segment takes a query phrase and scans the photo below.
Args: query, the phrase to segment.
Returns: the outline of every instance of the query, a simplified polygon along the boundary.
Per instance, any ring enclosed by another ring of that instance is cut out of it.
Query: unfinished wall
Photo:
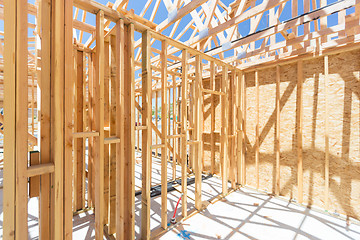
[[[204,94],[204,130],[203,134],[204,148],[204,171],[211,171],[211,150],[212,152],[211,143],[211,108],[214,107],[215,109],[215,132],[214,130],[215,147],[214,152],[215,150],[215,172],[220,173],[220,143],[221,121],[221,113],[220,96],[211,94]],[[203,88],[210,89],[210,78],[203,78]],[[215,79],[215,90],[220,92],[220,78],[218,75]]]
[[[329,211],[341,213],[360,220],[360,158],[360,103],[359,99],[360,87],[359,81],[360,61],[360,50],[329,56],[328,108],[329,138]],[[303,61],[303,127],[302,131],[303,143],[303,204],[325,208],[325,92],[324,57]],[[293,63],[280,66],[280,145],[281,149],[280,160],[280,195],[289,198],[298,200],[297,176],[298,172],[297,139],[297,123],[296,119],[299,112],[299,104],[297,98],[297,63]],[[276,66],[258,71],[259,91],[259,189],[275,193],[276,159],[275,153],[276,93]],[[255,71],[245,73],[246,90],[246,184],[256,188],[255,144],[256,138],[256,98]],[[210,132],[210,115],[204,114],[204,133]],[[210,166],[210,154],[205,154],[205,170]],[[216,108],[216,124],[220,123],[220,108]],[[210,141],[206,133],[203,141],[205,145]],[[205,101],[205,110],[210,108],[210,101]],[[218,145],[219,137],[215,140]],[[217,128],[217,132],[221,130]]]

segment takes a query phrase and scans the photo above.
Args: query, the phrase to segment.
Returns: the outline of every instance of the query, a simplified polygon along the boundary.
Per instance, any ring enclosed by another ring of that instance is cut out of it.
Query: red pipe
[[[174,212],[173,216],[171,220],[171,223],[176,223],[175,218],[178,206],[182,196],[181,195],[177,202]]]

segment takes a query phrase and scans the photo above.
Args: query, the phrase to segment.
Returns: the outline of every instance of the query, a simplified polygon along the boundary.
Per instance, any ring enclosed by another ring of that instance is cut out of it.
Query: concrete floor
[[[309,209],[269,195],[245,188],[231,193],[225,198],[218,201],[214,200],[221,192],[221,180],[215,177],[211,177],[202,181],[202,200],[212,202],[204,211],[195,214],[177,225],[170,225],[169,231],[156,239],[274,239],[278,240],[289,239],[360,239],[360,226],[353,223],[348,226],[345,221],[321,212]],[[74,216],[73,221],[73,239],[95,239],[94,222],[94,214],[91,210]],[[28,211],[29,239],[38,239],[38,213],[38,198],[31,198],[28,202]],[[151,198],[151,230],[155,232],[161,232],[160,224],[161,220],[160,214],[161,204],[161,195]],[[176,204],[181,195],[181,186],[168,193],[168,222],[171,218]],[[141,209],[141,195],[136,195],[135,200],[135,223],[136,239],[140,238],[141,219],[140,215]],[[160,164],[159,159],[153,158],[152,184],[155,185],[160,183]],[[194,184],[188,186],[188,211],[194,210]],[[135,181],[137,190],[141,185],[141,161],[136,164],[136,177]],[[2,223],[3,219],[2,202],[3,189],[0,189],[0,239],[2,239]],[[172,165],[168,164],[168,177],[172,177]],[[176,216],[181,217],[181,204],[180,202]],[[177,176],[180,176],[181,168],[177,166]],[[0,171],[0,183],[2,183],[2,171]]]
[[[160,239],[267,239],[283,240],[304,239],[322,239],[327,240],[356,239],[360,239],[360,226],[356,224],[352,223],[348,226],[345,221],[321,212],[309,209],[253,190],[244,188],[231,193],[225,198],[210,205],[203,211],[189,218],[159,238]]]

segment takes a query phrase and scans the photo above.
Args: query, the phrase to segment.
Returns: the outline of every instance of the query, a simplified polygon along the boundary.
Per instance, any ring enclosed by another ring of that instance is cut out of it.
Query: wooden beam
[[[35,197],[39,197],[40,191],[40,176],[29,177],[29,198]],[[40,162],[40,153],[37,151],[33,151],[29,153],[30,157],[30,167],[38,165]],[[29,171],[29,168],[28,169]]]
[[[95,137],[95,153],[94,157],[95,161],[95,239],[102,239],[103,237],[104,201],[104,131],[104,13],[101,9],[96,15],[96,53],[95,55],[96,59],[95,68],[95,102],[98,104],[95,104],[95,128],[98,133],[99,131],[99,137]]]
[[[155,97],[155,109],[154,113],[155,125],[157,129],[158,127],[158,99],[159,91],[155,90],[154,92],[153,90]],[[158,142],[158,136],[155,135],[155,143],[157,146]],[[158,149],[155,149],[155,153],[154,151],[156,158],[158,155]]]
[[[276,104],[276,119],[275,132],[275,136],[276,166],[276,172],[275,177],[276,175],[275,182],[275,194],[278,195],[280,194],[280,67],[278,64],[276,67]]]
[[[5,127],[4,132],[4,146],[6,150],[4,153],[4,190],[7,194],[4,195],[4,232],[3,237],[7,239],[23,239],[27,238],[27,180],[26,176],[27,160],[27,98],[27,89],[21,86],[27,86],[27,59],[22,56],[27,56],[27,5],[25,1],[16,0],[18,1],[5,1],[4,6],[6,20],[4,37],[6,46],[4,54],[5,65],[4,74],[4,87],[7,89],[4,95]]]
[[[117,107],[120,108],[120,102],[118,106],[117,103],[117,98],[119,98],[119,91],[116,86],[118,86],[116,72],[118,65],[116,61],[116,36],[112,35],[110,37],[110,75],[111,79],[110,104],[110,129],[109,136],[117,136],[118,142],[122,141],[121,140],[120,135],[117,134],[117,121],[121,121],[117,118],[116,111]],[[116,147],[117,143],[111,143],[110,147],[109,170],[109,207],[108,230],[108,234],[111,235],[116,233]]]
[[[172,90],[172,119],[173,117],[172,124],[172,134],[176,134],[176,122],[177,117],[176,113],[177,108],[176,95],[176,76],[174,75],[172,75],[172,85],[173,83]],[[172,179],[174,180],[177,178],[176,173],[177,155],[177,150],[176,143],[177,139],[172,139],[173,145],[173,149],[172,154],[173,152],[172,170],[172,174],[173,172]]]
[[[241,70],[240,74],[238,71],[236,82],[236,97],[237,117],[236,123],[237,129],[237,154],[236,152],[237,158],[237,184],[244,184],[242,183],[242,179],[243,171],[242,173],[243,157],[243,138],[242,134],[243,134],[242,124],[243,120],[242,111],[242,99],[243,95],[242,90],[242,83],[241,81],[243,76],[243,72]]]
[[[168,48],[166,40],[163,40],[161,48],[161,71],[162,69],[161,76],[161,134],[162,132],[161,144],[167,144],[167,131],[166,133],[167,125],[167,113],[168,109],[167,100],[167,76],[168,78],[167,71],[167,48]],[[167,167],[168,153],[168,149],[169,148],[165,147],[161,149],[161,207],[161,225],[163,229],[167,229]]]
[[[302,93],[304,77],[303,79],[303,61],[299,60],[297,64],[297,109],[296,119],[297,141],[297,150],[298,166],[297,173],[298,195],[298,202],[302,204],[303,198],[303,159],[302,132],[303,110],[302,102],[303,100],[303,93]]]
[[[55,171],[54,164],[52,163],[48,163],[44,164],[39,164],[32,166],[28,167],[26,172],[26,176],[30,178],[30,177],[39,176],[41,175],[53,173]]]
[[[65,121],[64,128],[64,174],[64,240],[72,240],[72,231],[73,225],[72,220],[73,216],[72,207],[72,167],[73,163],[72,154],[72,147],[73,139],[72,135],[73,129],[72,125],[73,103],[73,99],[70,97],[65,97],[64,100],[64,123]],[[73,78],[72,80],[74,64],[73,59],[73,16],[73,0],[65,0],[65,9],[64,13],[65,29],[64,39],[65,43],[64,47],[65,59],[65,84],[65,93],[74,93],[73,84]]]
[[[75,138],[84,138],[97,137],[99,136],[99,132],[96,132],[91,131],[87,132],[76,132],[72,133],[74,139]]]
[[[141,197],[142,201],[141,214],[141,239],[150,239],[150,193],[151,181],[150,177],[151,171],[151,160],[152,156],[150,147],[152,142],[152,131],[150,127],[152,119],[151,94],[152,83],[151,78],[150,53],[150,40],[151,38],[149,30],[142,33],[142,107],[143,111],[142,120],[142,125],[148,127],[142,131],[142,192]]]
[[[51,58],[52,64],[51,81],[53,97],[53,103],[51,107],[52,131],[52,149],[51,153],[55,168],[52,186],[54,209],[53,218],[54,223],[53,227],[54,231],[53,239],[64,239],[64,184],[64,93],[65,83],[64,79],[65,75],[65,26],[64,17],[65,5],[63,1],[53,1],[53,11],[52,15],[53,19],[53,27],[54,31],[52,43],[53,50]]]
[[[271,8],[273,8],[288,0],[271,0],[264,2],[251,9],[247,11],[242,14],[240,14],[221,24],[220,24],[213,28],[209,29],[205,38],[206,38],[210,37],[231,27],[236,25],[257,15],[262,13]],[[201,36],[199,35],[186,42],[191,45],[192,45],[204,39],[204,38],[199,37]]]
[[[203,98],[201,93],[202,85],[202,72],[201,63],[202,59],[200,55],[196,55],[195,58],[196,65],[195,66],[195,84],[194,89],[195,87],[194,104],[194,136],[196,141],[200,141],[200,143],[195,145],[195,204],[195,208],[200,211],[202,207],[201,195],[202,196],[201,190],[202,180],[202,159],[203,157],[202,150],[202,98]]]
[[[228,159],[227,144],[228,140],[227,127],[227,117],[228,113],[227,92],[228,72],[228,69],[225,65],[223,68],[221,79],[221,91],[226,94],[220,96],[221,110],[221,139],[220,148],[221,146],[220,154],[221,166],[222,188],[222,192],[225,196],[228,192],[228,188],[227,186],[228,180]]]
[[[246,140],[245,142],[246,136],[246,88],[245,73],[243,73],[242,76],[241,81],[242,91],[241,95],[242,95],[241,105],[243,117],[241,118],[243,119],[242,124],[242,146],[243,144],[242,153],[242,185],[245,185],[246,183]]]
[[[191,1],[184,6],[178,10],[175,9],[176,13],[174,12],[168,14],[173,14],[174,16],[174,17],[169,19],[169,18],[166,19],[162,22],[156,27],[156,31],[162,32],[164,30],[168,27],[182,18],[200,6],[205,2],[208,0],[194,0],[192,1]]]
[[[255,127],[255,165],[256,183],[256,187],[258,190],[259,186],[259,85],[258,72],[256,69],[255,74],[255,92],[256,90],[255,96],[256,100],[255,105],[256,112]]]
[[[235,103],[235,96],[234,92],[235,88],[234,84],[235,82],[236,74],[235,70],[232,70],[229,81],[228,80],[229,89],[228,100],[229,104],[228,115],[228,147],[229,155],[228,153],[229,159],[229,165],[230,169],[229,170],[229,174],[231,182],[231,186],[233,190],[236,188],[236,169],[237,165],[235,163],[235,158],[234,154],[235,150],[235,137],[234,139],[235,133],[234,129],[235,121],[235,109],[234,111]]]
[[[116,237],[122,240],[125,239],[125,204],[126,200],[125,193],[125,147],[126,141],[124,141],[125,117],[124,115],[125,101],[124,95],[125,91],[124,66],[125,52],[124,45],[125,47],[124,23],[121,19],[116,23],[115,29],[116,29],[115,51],[115,55],[116,73],[115,78],[116,116],[117,119],[116,124],[116,133],[120,138],[120,143],[116,143]],[[127,149],[130,151],[132,149]]]
[[[181,89],[181,115],[180,113],[181,121],[181,150],[180,148],[181,156],[181,173],[182,197],[182,214],[183,218],[187,218],[187,143],[186,145],[187,137],[187,92],[188,78],[187,80],[188,72],[188,53],[185,49],[182,52],[182,73],[181,82],[182,80]]]
[[[216,115],[215,98],[216,97],[213,93],[211,96],[211,138],[210,142],[211,148],[211,173],[214,174],[215,174],[215,170],[216,168],[215,163],[216,165],[215,158],[215,152],[216,154],[215,147],[215,113]],[[213,61],[211,61],[210,64],[210,89],[213,91],[215,91],[216,87],[215,74],[215,65]]]
[[[40,162],[43,164],[51,162],[51,123],[50,119],[51,115],[51,81],[48,80],[51,79],[51,33],[52,35],[51,16],[52,0],[43,0],[41,3],[41,30],[42,34],[41,45],[41,75],[40,79],[41,83],[41,97],[40,126],[40,150],[41,148],[40,157]],[[42,239],[51,239],[50,216],[53,206],[50,205],[50,175],[43,175],[40,179],[40,200],[39,227],[39,237]]]
[[[109,163],[110,159],[109,152],[109,143],[111,143],[108,138],[110,137],[109,133],[110,127],[109,98],[110,72],[110,63],[109,59],[110,55],[109,56],[110,45],[108,39],[105,39],[104,44],[104,61],[103,59],[104,65],[104,129],[105,127],[104,136],[104,145],[105,143],[104,150],[104,217],[104,225],[108,225],[109,205],[110,200],[109,195],[109,182],[110,178],[109,173]]]
[[[325,74],[324,83],[325,104],[325,190],[324,195],[325,209],[328,210],[329,208],[329,122],[328,95],[329,74],[329,62],[328,55],[325,55],[324,58],[324,76]]]
[[[135,239],[135,76],[134,53],[134,24],[129,24],[125,26],[125,44],[124,49],[126,50],[124,56],[126,60],[124,60],[124,94],[123,92],[124,100],[124,135],[123,140],[126,136],[124,143],[124,162],[125,166],[124,170],[125,182],[124,192],[125,201],[124,205],[125,217],[124,215],[125,228],[124,239]]]
[[[75,211],[81,210],[85,207],[83,199],[85,195],[85,187],[83,179],[85,172],[85,160],[84,151],[85,139],[81,138],[74,139],[74,191]],[[84,70],[83,65],[84,61],[83,60],[84,56],[82,51],[76,51],[76,65],[77,73],[76,77],[75,86],[76,91],[75,96],[75,125],[74,127],[76,132],[84,132],[83,116],[84,110],[83,112],[84,105],[83,100],[84,98],[83,93],[83,85],[84,75],[83,77]]]

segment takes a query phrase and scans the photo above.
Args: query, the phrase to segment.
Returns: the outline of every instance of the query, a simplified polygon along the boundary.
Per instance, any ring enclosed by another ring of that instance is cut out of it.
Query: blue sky
[[[148,0],[129,0],[129,5],[128,3],[127,10],[134,9],[135,14],[139,15],[142,11],[145,4]],[[161,2],[154,20],[156,24],[160,23],[168,17],[167,10],[162,0]],[[280,17],[280,21],[285,21],[291,18],[291,0],[286,5]],[[242,36],[246,36],[249,32],[250,28],[250,24],[249,20],[248,20],[239,24],[239,31]],[[181,19],[179,26],[176,32],[175,31],[175,36],[180,33],[191,19],[190,13],[188,15]],[[265,29],[268,25],[268,11],[264,13],[257,30]],[[337,24],[337,14],[332,14],[334,15],[328,17],[328,25],[329,27]],[[88,13],[86,17],[86,22],[92,25],[95,25],[95,15]],[[153,1],[149,8],[144,17],[148,19],[157,0],[153,0]],[[184,41],[188,40],[191,35],[192,31],[188,30],[179,40]],[[299,15],[303,14],[303,0],[298,0],[299,11],[298,13]],[[233,50],[228,50],[230,51],[225,52],[225,57],[233,56],[234,52]],[[276,41],[278,42],[284,40],[281,34],[276,34]],[[168,27],[162,34],[168,35],[173,27]],[[84,32],[83,43],[89,38],[90,34]],[[29,14],[29,22],[35,23],[35,17]],[[225,5],[229,5],[233,0],[221,0]],[[4,27],[4,22],[0,20],[0,31],[3,31]],[[96,0],[100,3],[106,5],[109,0]],[[262,40],[256,41],[256,47],[258,47],[262,44]],[[300,26],[298,29],[300,36],[303,32],[303,28]],[[135,35],[135,40],[139,39],[141,36],[138,32]],[[82,10],[80,10],[78,16],[78,20],[81,20]],[[348,9],[347,14],[353,13],[355,9]],[[261,4],[264,0],[257,0],[255,5]],[[29,29],[29,37],[33,35],[33,29]],[[338,0],[327,0],[328,4],[330,4]],[[314,29],[314,25],[315,24],[311,23],[311,31],[315,30]],[[158,43],[153,46],[160,48],[160,43]],[[34,4],[35,0],[29,0],[30,3]],[[320,0],[316,0],[318,6],[320,4]],[[114,23],[109,26],[113,28]],[[213,42],[211,48],[215,47]],[[110,2],[115,2],[115,0],[110,0]],[[314,8],[310,5],[311,10]],[[200,11],[201,7],[196,10]],[[310,0],[305,0],[311,2]],[[277,6],[276,10],[279,8]],[[77,30],[77,35],[79,32]]]
[[[135,14],[139,15],[142,11],[145,4],[148,0],[130,0],[126,10],[134,9]],[[168,14],[165,6],[162,0],[154,20],[157,25],[167,18]],[[280,17],[280,21],[285,21],[291,18],[291,0],[286,5]],[[250,28],[250,24],[249,20],[239,24],[239,31],[242,36],[248,35]],[[181,20],[175,35],[179,34],[191,19],[190,13]],[[264,13],[257,30],[265,29],[268,25],[268,11]],[[337,24],[337,14],[332,14],[334,15],[328,17],[328,25],[329,27]],[[148,19],[150,17],[153,7],[155,4],[156,0],[154,0],[150,6],[144,17]],[[191,35],[192,31],[190,29],[179,39],[184,42],[184,41],[188,40]],[[89,14],[87,16],[87,22],[94,25],[95,23],[95,15]],[[298,3],[299,9],[298,13],[299,15],[303,14],[303,0],[299,0]],[[233,50],[230,50],[224,53],[226,58],[234,54]],[[281,34],[276,34],[276,42],[284,40]],[[170,26],[162,33],[168,36],[172,28]],[[222,1],[225,5],[229,5],[234,0],[224,0]],[[105,5],[109,0],[96,0]],[[256,47],[260,47],[262,40],[256,41]],[[303,28],[300,26],[298,29],[300,35],[303,34]],[[257,0],[255,5],[261,4],[264,0]],[[328,0],[327,3],[330,4],[338,0]],[[354,12],[354,9],[347,10],[347,14]],[[135,39],[142,37],[138,33],[135,35]],[[311,23],[311,31],[315,30],[314,29],[314,23]],[[84,39],[88,38],[90,34],[84,34]],[[320,0],[316,0],[318,7],[320,4]],[[313,7],[310,0],[309,0],[311,5],[310,8],[312,11]],[[81,17],[81,11],[79,15],[79,21]],[[115,0],[111,0],[110,2],[115,2]],[[215,47],[212,42],[212,48]],[[155,44],[154,47],[160,47]],[[200,11],[201,7],[196,10]],[[113,22],[110,26],[114,26]],[[277,6],[276,10],[279,8]]]

